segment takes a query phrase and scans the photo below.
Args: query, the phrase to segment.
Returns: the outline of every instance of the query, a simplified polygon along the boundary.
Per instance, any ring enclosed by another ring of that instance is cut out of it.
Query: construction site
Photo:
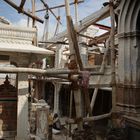
[[[0,140],[140,140],[140,76],[139,72],[140,60],[139,54],[140,40],[140,0],[45,0],[1,0],[0,3]],[[19,26],[18,22],[24,15],[24,18],[21,23],[25,26]]]

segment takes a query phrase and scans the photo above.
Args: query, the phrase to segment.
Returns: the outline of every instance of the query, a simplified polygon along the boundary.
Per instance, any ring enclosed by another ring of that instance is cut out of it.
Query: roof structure
[[[0,28],[0,51],[2,54],[5,53],[22,53],[44,55],[50,55],[54,54],[54,52],[43,48],[40,48],[35,45],[35,41],[34,41],[36,37],[37,33],[35,28],[29,28],[17,27],[6,25],[2,25]]]

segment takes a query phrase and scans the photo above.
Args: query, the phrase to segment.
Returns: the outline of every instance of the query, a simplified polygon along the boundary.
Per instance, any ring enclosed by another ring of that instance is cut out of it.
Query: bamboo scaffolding
[[[41,23],[45,22],[43,20],[36,16],[35,16],[28,12],[23,9],[22,9],[15,4],[15,3],[10,0],[4,0],[5,2],[9,4],[9,5],[15,9],[20,13],[22,13],[26,15],[39,22]]]
[[[82,74],[82,71],[76,70],[72,70],[58,69],[50,69],[46,70],[33,68],[28,68],[18,67],[12,68],[14,67],[0,67],[0,73],[23,73],[36,74],[49,75],[47,76],[51,75],[66,74],[72,74],[77,75],[78,78],[79,74]],[[91,75],[101,75],[104,73],[95,72],[91,72]]]

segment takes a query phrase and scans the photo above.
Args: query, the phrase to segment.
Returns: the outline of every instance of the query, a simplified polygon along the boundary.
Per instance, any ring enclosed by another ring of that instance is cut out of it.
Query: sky
[[[12,24],[20,26],[27,26],[27,16],[26,16],[22,14],[17,14],[19,13],[5,2],[2,0],[0,0],[0,16],[4,17],[9,20]],[[109,0],[85,0],[84,3],[79,4],[78,7],[78,19],[79,21],[103,7],[103,5],[102,4]],[[54,33],[56,26],[56,20],[54,17],[50,12],[49,15],[49,29],[50,35],[54,34]],[[66,23],[65,8],[60,8],[59,11],[61,19],[62,24],[60,27],[60,31],[63,31],[66,27]],[[44,0],[49,6],[50,7],[56,6],[60,4],[64,4],[64,0]],[[38,27],[39,33],[40,38],[44,29],[44,24],[38,23],[37,21],[36,26]],[[26,2],[24,8],[27,12],[29,8],[30,10],[31,8],[31,0],[26,0]],[[42,2],[41,4],[40,0],[36,0],[36,10],[44,8]],[[42,19],[44,19],[45,12],[40,12],[38,13],[35,14]],[[71,6],[71,15],[74,20],[74,6]],[[16,3],[18,5],[20,5],[20,0],[10,0]],[[56,10],[53,10],[56,15],[58,15],[58,9],[54,9]],[[108,24],[108,22],[106,21],[102,21],[103,24]],[[68,1],[72,2],[75,0],[70,0]]]

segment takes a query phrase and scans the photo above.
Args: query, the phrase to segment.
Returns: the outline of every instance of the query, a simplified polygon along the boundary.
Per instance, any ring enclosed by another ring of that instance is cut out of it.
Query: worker
[[[60,120],[57,113],[55,113],[53,119],[53,124],[52,129],[53,127],[52,131],[53,129],[53,134],[59,134],[61,131],[61,125]]]

